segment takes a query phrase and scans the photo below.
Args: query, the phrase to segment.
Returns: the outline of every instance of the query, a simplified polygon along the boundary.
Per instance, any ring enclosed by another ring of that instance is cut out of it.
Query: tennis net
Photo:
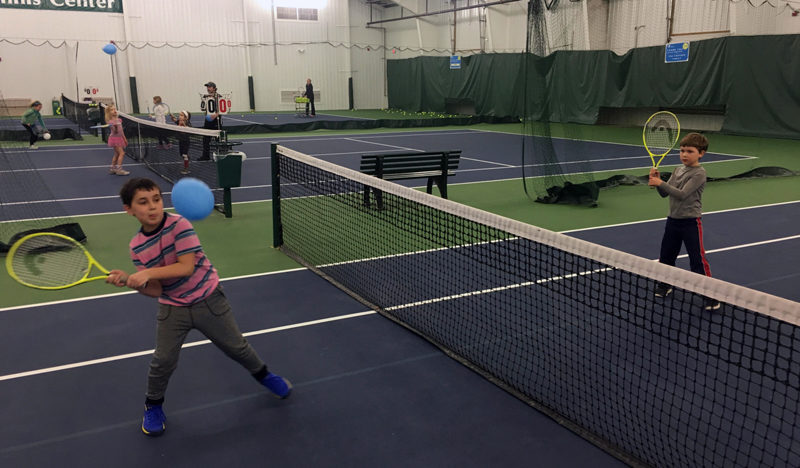
[[[61,94],[61,101],[62,115],[69,120],[74,123],[81,129],[95,136],[100,133],[97,128],[90,128],[103,123],[104,119],[102,105],[97,103],[77,102],[72,100]]]
[[[208,139],[209,148],[219,140],[220,131],[216,130],[198,129],[158,123],[138,118],[122,112],[118,112],[123,124],[123,130],[128,140],[126,155],[141,163],[165,180],[173,184],[183,177],[193,177],[204,181],[211,189],[214,194],[215,206],[219,211],[224,212],[224,192],[219,183],[217,165],[209,153],[204,157],[203,149],[204,139]]]
[[[470,368],[631,465],[658,466],[800,466],[800,304],[515,221],[365,175],[279,146],[272,146],[274,245],[388,318],[415,331]],[[383,209],[364,201],[366,186],[382,191]],[[667,282],[675,288],[668,298],[654,298],[656,282]],[[709,297],[723,302],[717,311],[704,311],[703,301]]]

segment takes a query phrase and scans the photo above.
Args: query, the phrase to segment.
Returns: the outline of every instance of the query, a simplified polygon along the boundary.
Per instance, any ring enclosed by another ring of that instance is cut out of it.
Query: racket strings
[[[12,274],[25,283],[39,287],[55,287],[73,284],[85,278],[89,274],[90,263],[82,248],[74,241],[52,236],[38,236],[31,238],[20,244],[14,253],[11,263]]]
[[[677,119],[669,115],[661,116],[657,119],[652,119],[647,124],[644,131],[644,142],[646,146],[651,152],[660,149],[662,153],[668,152],[677,142],[679,135],[679,125]]]

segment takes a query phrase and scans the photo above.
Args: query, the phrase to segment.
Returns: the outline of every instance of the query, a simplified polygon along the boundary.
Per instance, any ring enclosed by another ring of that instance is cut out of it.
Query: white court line
[[[659,218],[621,223],[598,226],[561,231],[560,232],[565,234],[577,232],[597,230],[601,229],[625,226],[648,223],[655,222],[663,222],[665,218],[660,216]],[[743,210],[758,209],[791,204],[800,203],[800,200],[794,201],[780,202],[762,205],[735,208],[704,212],[703,216],[715,214],[739,211]]]
[[[224,114],[222,116],[224,121],[232,121],[243,122],[253,124],[265,124],[265,122],[261,122],[251,121],[242,119],[238,119]],[[224,125],[223,128],[224,130]]]
[[[399,150],[404,150],[418,152],[425,152],[425,150],[418,149],[387,144],[375,142],[366,141],[354,138],[345,138],[345,140],[362,143],[387,147],[392,148]]]
[[[535,281],[519,283],[435,298],[410,303],[387,307],[386,310],[397,310],[427,304],[457,299],[463,297],[490,293],[544,283],[611,270],[611,268],[603,268],[595,270],[540,279]],[[94,365],[149,355],[153,353],[153,349],[85,361],[5,375],[0,376],[0,381],[10,380]],[[375,314],[374,310],[355,313],[259,330],[243,333],[245,337],[254,336],[292,329],[304,327]],[[781,242],[800,238],[800,234],[782,238],[756,242],[706,251],[707,254]],[[181,348],[187,348],[211,344],[211,340],[202,340],[184,344]],[[30,306],[20,306],[0,310],[1,311],[20,309],[55,304],[53,303]],[[111,295],[88,298],[75,299],[62,302],[75,302],[83,300],[90,300]],[[261,274],[245,276],[247,277],[266,276]],[[285,273],[285,271],[268,273],[273,274]],[[131,294],[136,293],[132,291],[119,294]],[[304,270],[302,268],[289,270],[292,271]],[[681,254],[680,259],[688,256]]]
[[[0,376],[0,381],[10,380],[83,367],[122,360],[149,355],[153,353],[155,349],[151,349],[141,351],[85,361],[11,374],[4,375]],[[356,313],[321,319],[244,333],[244,337],[254,336],[310,326],[376,314],[376,312],[371,310]],[[184,349],[211,344],[211,340],[201,340],[183,344],[181,348]]]
[[[511,135],[522,137],[547,138],[561,140],[585,142],[604,144],[626,146],[631,146],[642,147],[644,145],[627,143],[605,141],[603,140],[593,140],[551,136],[547,137],[539,135],[527,135],[504,131],[492,130],[475,128],[470,130],[476,132],[493,133]],[[745,159],[757,159],[757,156],[741,155],[711,151],[708,153]]]
[[[0,174],[9,173],[38,172],[58,171],[69,170],[100,169],[98,168],[108,169],[109,165],[105,164],[103,165],[75,166],[69,166],[51,167],[41,168],[19,169],[6,170],[0,171]],[[144,163],[138,163],[130,162],[126,159],[123,165],[126,167],[131,167],[144,166]]]
[[[366,118],[351,116],[343,116],[331,114],[326,114],[317,112],[316,117],[323,116],[334,117],[339,118],[345,120],[361,120],[370,121],[379,120],[377,119],[370,118]],[[318,118],[315,120],[319,120]]]

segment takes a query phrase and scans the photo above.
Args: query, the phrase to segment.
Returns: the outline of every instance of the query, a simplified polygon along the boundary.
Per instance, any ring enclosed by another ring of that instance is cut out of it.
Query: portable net
[[[219,184],[217,166],[212,153],[220,137],[220,131],[193,128],[167,124],[162,124],[138,118],[125,113],[118,112],[123,124],[123,130],[128,140],[126,155],[141,163],[165,180],[173,184],[183,177],[192,177],[204,181],[211,189],[214,195],[216,208],[220,211],[224,210],[224,193]],[[208,139],[208,152],[204,154],[204,139]]]
[[[459,361],[629,464],[660,466],[800,466],[800,304],[535,227],[387,182],[277,146],[272,154],[273,182],[274,245],[377,311],[420,334]],[[382,192],[383,210],[364,202],[365,186]],[[674,292],[666,298],[653,297],[657,281],[673,284]],[[719,311],[704,311],[703,300],[709,297],[723,302]]]
[[[62,94],[61,101],[62,115],[69,120],[74,123],[82,130],[96,136],[100,133],[98,128],[90,128],[102,124],[104,120],[102,105],[98,103],[78,102],[71,100]]]
[[[53,194],[43,172],[34,161],[34,156],[45,158],[44,148],[37,150],[30,150],[27,139],[23,141],[0,141],[0,253],[6,253],[14,242],[26,234],[45,231],[54,231],[71,237],[79,241],[84,241],[86,237],[79,224],[67,215],[66,211]],[[14,131],[22,129],[19,116],[12,116],[5,105],[0,104],[0,134],[10,134]],[[0,103],[4,103],[3,95],[0,91]]]

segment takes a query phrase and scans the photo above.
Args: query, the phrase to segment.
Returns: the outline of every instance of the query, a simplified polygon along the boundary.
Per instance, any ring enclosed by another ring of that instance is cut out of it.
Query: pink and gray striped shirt
[[[161,280],[162,294],[159,298],[159,303],[177,306],[188,306],[204,299],[214,291],[219,282],[218,273],[204,253],[199,239],[190,222],[181,216],[164,212],[164,218],[159,228],[152,232],[146,233],[141,229],[130,242],[131,256],[134,266],[140,271],[149,268],[166,266],[178,262],[178,257],[188,253],[194,253],[195,265],[194,273],[187,277]]]

